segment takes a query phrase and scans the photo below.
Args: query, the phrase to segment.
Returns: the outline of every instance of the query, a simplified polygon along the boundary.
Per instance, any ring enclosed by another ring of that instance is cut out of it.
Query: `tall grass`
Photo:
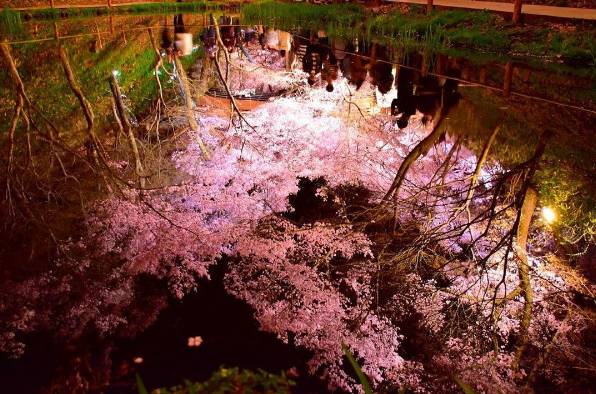
[[[321,6],[305,3],[285,3],[268,0],[247,4],[241,8],[241,15],[244,23],[264,24],[282,27],[288,29],[297,29],[299,28],[311,30],[322,28],[327,28],[336,32],[345,32],[358,26],[364,15],[364,8],[353,4]]]
[[[23,27],[20,13],[11,10],[6,8],[0,12],[0,35],[2,35],[2,38],[9,36],[13,36],[23,32]]]
[[[212,1],[203,0],[203,1],[188,2],[182,3],[161,3],[143,4],[123,6],[116,8],[116,12],[136,14],[143,14],[150,13],[148,14],[163,13],[193,13],[219,9],[223,7],[225,3]]]
[[[218,10],[225,6],[225,2],[206,0],[189,2],[179,3],[162,3],[134,4],[115,7],[111,9],[104,7],[72,8],[57,9],[53,8],[34,10],[29,12],[35,19],[57,19],[65,17],[90,17],[98,15],[104,15],[109,13],[138,15],[147,14],[163,14],[186,13],[193,13]]]
[[[285,3],[272,0],[265,0],[249,4],[240,9],[244,23],[261,23],[292,30],[300,28],[310,30],[325,29],[330,36],[341,36],[350,38],[358,36],[379,41],[388,41],[404,47],[427,47],[433,49],[445,48],[451,46],[461,46],[500,51],[506,50],[511,41],[508,34],[498,29],[498,18],[487,12],[454,10],[433,13],[429,16],[423,13],[411,12],[405,15],[398,11],[383,15],[374,15],[358,5],[337,5],[321,6],[305,3]]]

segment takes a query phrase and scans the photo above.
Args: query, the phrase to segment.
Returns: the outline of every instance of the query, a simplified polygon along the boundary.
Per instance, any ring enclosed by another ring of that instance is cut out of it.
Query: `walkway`
[[[561,7],[527,4],[522,4],[522,14],[531,15],[548,16],[552,17],[591,20],[596,20],[596,9],[581,8]],[[513,13],[513,2],[507,3],[488,1],[462,0],[434,0],[433,3],[436,6],[471,9],[486,10],[509,13]],[[395,2],[427,5],[427,0],[384,0],[390,2]]]

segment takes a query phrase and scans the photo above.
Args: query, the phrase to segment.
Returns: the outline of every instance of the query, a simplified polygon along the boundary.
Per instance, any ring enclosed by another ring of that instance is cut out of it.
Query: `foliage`
[[[157,394],[232,394],[239,393],[286,394],[291,393],[295,382],[288,378],[284,372],[277,374],[272,373],[259,369],[255,371],[247,370],[242,370],[238,368],[230,368],[220,367],[209,379],[203,382],[194,382],[186,381],[185,384],[170,388],[162,388],[151,391]]]
[[[148,394],[148,392],[142,379],[138,373],[135,376],[138,392],[138,394]]]
[[[361,385],[348,371],[346,352],[358,359],[372,389],[386,393],[405,388],[423,392],[457,389],[454,375],[480,392],[498,387],[505,392],[518,392],[533,373],[550,382],[565,383],[573,367],[583,361],[575,339],[586,331],[586,317],[574,304],[575,295],[590,285],[559,270],[551,254],[556,252],[551,232],[544,226],[534,225],[528,237],[530,248],[517,244],[521,189],[538,178],[530,178],[555,150],[529,161],[539,142],[534,129],[517,130],[518,119],[498,116],[496,107],[485,105],[484,111],[494,111],[486,122],[468,122],[474,115],[472,105],[455,105],[439,131],[451,130],[415,159],[402,187],[386,202],[382,198],[407,157],[435,131],[417,115],[405,129],[398,128],[393,117],[378,112],[372,100],[375,88],[367,82],[355,93],[342,79],[332,93],[317,87],[273,100],[244,115],[243,123],[231,122],[227,114],[194,112],[199,125],[164,150],[160,144],[155,149],[171,168],[169,177],[149,176],[147,189],[141,191],[120,181],[130,173],[130,163],[111,158],[106,165],[118,176],[119,190],[85,206],[80,235],[62,242],[49,268],[24,279],[9,280],[0,299],[0,350],[18,355],[23,352],[23,336],[41,326],[78,339],[91,333],[101,337],[134,331],[150,323],[159,309],[151,304],[139,320],[131,310],[144,299],[136,290],[137,281],[152,278],[179,299],[198,288],[200,279],[210,279],[210,267],[225,260],[224,289],[250,306],[261,329],[309,352],[309,372],[326,380],[330,389],[357,391]],[[481,162],[481,150],[488,132],[479,126],[498,126],[502,120],[504,128],[488,161]],[[533,300],[527,301],[519,279],[523,260],[530,271]],[[233,370],[231,384],[253,384],[252,375]],[[526,302],[534,309],[526,332],[520,329]],[[299,179],[313,180],[307,198],[299,198]],[[523,336],[531,350],[519,358],[515,352]],[[297,71],[283,76],[298,85],[305,75]],[[209,159],[202,152],[199,139],[209,145]],[[229,377],[229,371],[218,374],[215,384]],[[317,212],[316,218],[300,217],[305,211]],[[138,63],[149,69],[149,55]],[[268,77],[260,74],[251,87]],[[478,182],[470,182],[478,168]],[[353,109],[354,100],[359,100],[358,112]],[[300,210],[299,203],[313,205]],[[357,197],[353,190],[366,190]]]
[[[583,253],[587,245],[593,242],[596,212],[591,174],[595,171],[594,165],[590,158],[594,153],[589,141],[591,137],[587,131],[582,131],[584,121],[570,116],[561,119],[552,116],[547,108],[544,113],[536,109],[527,112],[531,115],[510,111],[505,114],[501,113],[498,108],[506,104],[483,93],[468,91],[451,113],[452,132],[466,139],[467,146],[479,154],[489,134],[498,124],[502,128],[497,138],[497,142],[491,151],[492,158],[503,166],[512,166],[532,156],[532,146],[538,141],[538,137],[545,129],[553,132],[552,142],[548,143],[544,158],[534,180],[540,192],[542,206],[549,206],[558,211],[557,222],[550,226],[556,233],[560,241],[576,253]],[[521,103],[529,108],[534,108],[532,103]],[[545,118],[551,119],[548,123],[543,122]]]
[[[372,394],[373,392],[370,386],[368,379],[364,374],[360,366],[350,351],[346,346],[342,346],[342,349],[345,355],[348,359],[352,367],[356,373],[359,381],[362,387],[365,394]]]
[[[475,392],[471,386],[460,379],[456,376],[453,377],[454,380],[461,389],[462,390],[464,394],[475,394]]]

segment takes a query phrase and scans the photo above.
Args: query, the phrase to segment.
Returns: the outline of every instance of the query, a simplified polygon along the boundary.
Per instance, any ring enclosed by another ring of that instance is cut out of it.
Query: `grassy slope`
[[[71,65],[84,93],[93,106],[99,128],[109,125],[111,111],[110,92],[108,80],[113,70],[118,70],[120,84],[132,112],[138,115],[147,110],[157,95],[157,89],[153,73],[153,69],[156,59],[147,32],[141,31],[129,36],[126,44],[120,37],[106,41],[103,48],[97,52],[88,50],[94,43],[96,37],[87,37],[74,40],[62,40],[69,54]],[[12,52],[29,95],[42,111],[65,130],[76,130],[83,120],[79,105],[67,84],[58,56],[57,46],[54,41],[13,46]],[[0,120],[6,123],[12,114],[14,103],[14,89],[9,81],[7,73],[0,73]],[[199,50],[189,56],[182,58],[182,62],[185,67],[190,67],[203,52]],[[173,87],[164,72],[160,77],[164,89]],[[171,69],[170,65],[166,64],[167,68]]]

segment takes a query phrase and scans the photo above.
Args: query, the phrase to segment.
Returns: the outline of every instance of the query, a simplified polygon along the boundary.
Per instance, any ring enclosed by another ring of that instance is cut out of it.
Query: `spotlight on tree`
[[[550,224],[554,222],[556,219],[556,213],[553,208],[549,207],[543,207],[542,210],[542,216],[546,223]]]

